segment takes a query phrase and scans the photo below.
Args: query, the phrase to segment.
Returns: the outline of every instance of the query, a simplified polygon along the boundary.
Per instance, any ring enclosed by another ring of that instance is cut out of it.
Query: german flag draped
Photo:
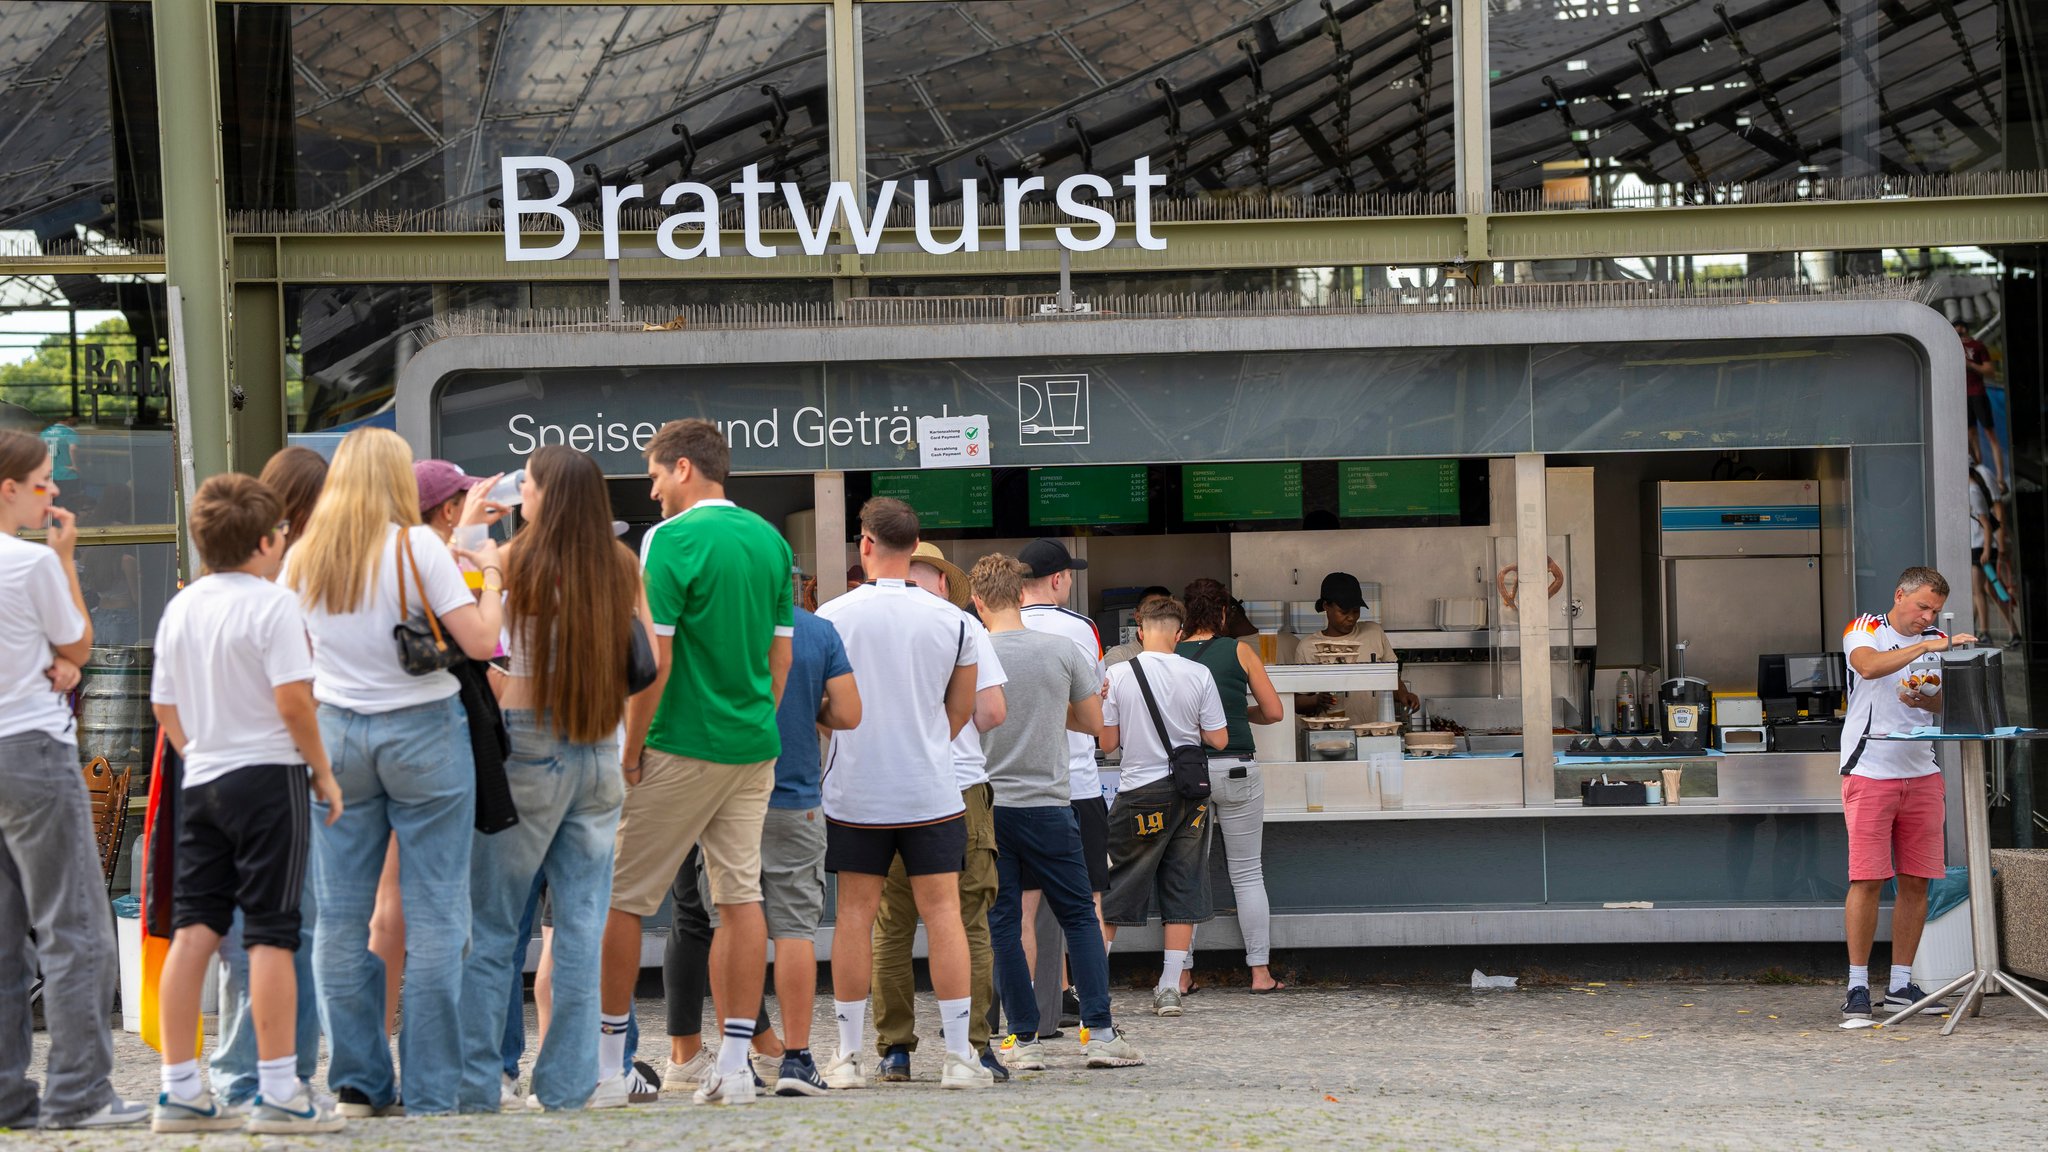
[[[146,1043],[160,1050],[158,993],[162,968],[173,933],[173,880],[175,873],[176,803],[182,779],[182,760],[158,731],[144,826],[145,867],[143,871],[142,922],[141,1034]]]

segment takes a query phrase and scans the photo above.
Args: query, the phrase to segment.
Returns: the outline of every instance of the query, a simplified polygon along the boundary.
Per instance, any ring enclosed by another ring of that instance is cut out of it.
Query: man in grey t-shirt
[[[1105,955],[1079,830],[1070,801],[1066,733],[1098,734],[1102,725],[1094,664],[1066,637],[1026,630],[1020,611],[1021,583],[1030,570],[1011,557],[999,554],[982,558],[971,574],[974,599],[1007,674],[1005,724],[982,735],[994,802],[999,892],[989,914],[999,996],[1016,1038],[1008,1063],[1021,1071],[1046,1067],[1038,1035],[1039,1011],[1021,941],[1023,868],[1032,869],[1066,936],[1074,982],[1080,998],[1088,1067],[1116,1067],[1143,1064],[1143,1056],[1112,1026]]]

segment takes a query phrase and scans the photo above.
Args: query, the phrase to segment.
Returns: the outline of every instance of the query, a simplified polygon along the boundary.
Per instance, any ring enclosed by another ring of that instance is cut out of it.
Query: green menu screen
[[[1303,514],[1302,467],[1296,463],[1238,463],[1182,466],[1183,518],[1190,521],[1300,520]]]
[[[874,473],[871,493],[877,497],[892,497],[908,503],[917,513],[923,528],[988,528],[994,525],[993,473],[988,469],[945,468],[908,471],[887,471]]]
[[[1422,460],[1346,461],[1339,465],[1339,513],[1346,518],[1458,517],[1460,510],[1460,486],[1457,460]]]
[[[1034,468],[1029,473],[1030,524],[1037,526],[1144,525],[1150,520],[1150,491],[1147,467],[1137,466],[1056,467]]]

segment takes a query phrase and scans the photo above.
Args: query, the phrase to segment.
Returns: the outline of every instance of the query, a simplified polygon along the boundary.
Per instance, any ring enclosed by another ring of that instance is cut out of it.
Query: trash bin
[[[141,1033],[142,976],[142,935],[140,915],[140,897],[130,894],[113,900],[120,968],[120,999],[123,1031],[133,1033]]]
[[[1915,983],[1931,991],[1974,969],[1974,953],[1970,922],[1971,904],[1968,895],[1968,868],[1961,866],[1950,866],[1943,879],[1931,881],[1929,887],[1928,921],[1912,965]]]

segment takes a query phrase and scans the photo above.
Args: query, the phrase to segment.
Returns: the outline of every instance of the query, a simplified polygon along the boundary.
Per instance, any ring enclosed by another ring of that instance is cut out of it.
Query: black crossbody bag
[[[1207,801],[1211,795],[1211,785],[1208,772],[1208,751],[1199,744],[1173,745],[1149,682],[1143,670],[1142,658],[1135,658],[1129,663],[1146,702],[1147,708],[1162,745],[1168,747],[1169,777],[1179,795],[1190,800]]]

